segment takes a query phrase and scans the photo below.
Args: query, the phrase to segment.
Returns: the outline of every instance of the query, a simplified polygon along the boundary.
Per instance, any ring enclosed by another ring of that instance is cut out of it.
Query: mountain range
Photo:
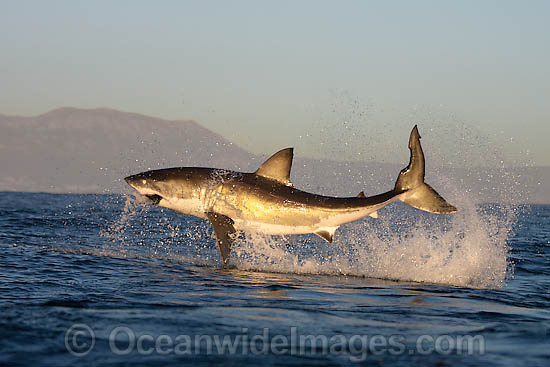
[[[191,120],[173,121],[104,108],[90,109],[60,108],[41,115],[30,117],[0,115],[0,191],[30,191],[86,193],[119,193],[127,189],[122,178],[130,174],[150,169],[178,166],[201,166],[216,167],[242,171],[254,171],[269,154],[259,156],[251,153]],[[293,165],[292,178],[297,187],[314,192],[335,195],[356,195],[361,190],[370,195],[391,189],[399,171],[407,162],[402,165],[374,162],[342,162],[301,157],[297,149],[297,157]],[[432,171],[427,170],[428,182],[443,185],[450,182],[455,183],[454,188],[470,191],[485,201],[499,201],[502,196],[520,194],[519,202],[550,203],[550,167],[522,167],[503,170],[496,168],[446,169],[442,167],[433,167],[434,177],[430,177]]]

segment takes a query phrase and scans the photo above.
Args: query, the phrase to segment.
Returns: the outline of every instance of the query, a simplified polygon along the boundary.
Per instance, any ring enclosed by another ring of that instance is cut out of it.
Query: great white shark
[[[377,217],[377,210],[397,200],[401,201],[415,208],[432,213],[446,214],[456,212],[457,208],[450,204],[424,181],[425,163],[418,130],[414,125],[409,140],[410,160],[408,166],[401,170],[392,190],[367,198],[362,191],[355,197],[331,197],[309,193],[295,188],[290,180],[290,175],[293,157],[293,148],[286,148],[276,153],[264,162],[255,172],[245,173],[213,168],[193,167],[181,167],[152,170],[126,177],[125,181],[140,194],[150,199],[153,204],[207,220],[212,223],[224,265],[228,262],[234,233],[238,231],[251,231],[271,235],[305,234],[314,233],[329,242],[333,241],[335,231],[342,225],[368,216]]]

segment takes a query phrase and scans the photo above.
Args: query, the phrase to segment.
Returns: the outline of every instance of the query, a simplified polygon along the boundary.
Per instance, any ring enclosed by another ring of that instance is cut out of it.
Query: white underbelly
[[[304,234],[314,233],[318,227],[295,225],[285,225],[252,221],[248,221],[240,219],[234,219],[234,226],[236,230],[248,232],[253,232],[260,233],[268,235],[281,235]]]
[[[233,218],[235,229],[243,231],[250,231],[269,235],[304,234],[314,233],[322,229],[334,229],[343,224],[355,221],[364,217],[370,215],[376,211],[377,207],[373,207],[371,208],[364,208],[360,210],[356,210],[345,212],[336,213],[319,218],[318,222],[312,225],[287,225],[254,221],[249,221],[245,219],[237,218]]]
[[[201,204],[201,200],[192,198],[190,199],[174,198],[166,199],[164,198],[160,201],[159,206],[167,208],[181,213],[195,216],[201,218],[206,219],[207,217]]]

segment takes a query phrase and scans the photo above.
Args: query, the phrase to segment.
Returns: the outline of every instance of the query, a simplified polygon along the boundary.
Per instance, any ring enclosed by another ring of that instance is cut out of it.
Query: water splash
[[[101,254],[108,257],[111,253],[117,256],[137,258],[145,256],[162,260],[165,259],[185,262],[197,265],[216,265],[218,256],[212,231],[206,222],[194,217],[181,215],[162,208],[151,206],[149,200],[136,193],[130,194],[123,195],[124,202],[123,207],[117,219],[100,232],[101,236],[108,241],[102,245]]]
[[[100,231],[100,235],[111,242],[117,242],[123,244],[127,242],[128,238],[126,234],[129,230],[133,229],[132,222],[136,216],[144,214],[148,210],[148,206],[144,205],[147,201],[146,198],[138,194],[123,194],[124,204],[118,220],[112,223],[107,227]]]
[[[395,280],[434,283],[470,287],[493,288],[502,287],[511,275],[511,265],[508,260],[507,238],[510,233],[509,218],[499,216],[503,212],[497,208],[480,208],[471,204],[461,206],[461,211],[452,217],[444,218],[433,215],[419,215],[412,210],[396,205],[381,211],[381,218],[375,221],[370,218],[343,226],[337,233],[336,241],[330,245],[312,237],[300,236],[296,244],[281,238],[250,234],[236,242],[233,259],[238,269],[267,271],[272,272],[345,275]],[[402,215],[408,216],[403,220]]]

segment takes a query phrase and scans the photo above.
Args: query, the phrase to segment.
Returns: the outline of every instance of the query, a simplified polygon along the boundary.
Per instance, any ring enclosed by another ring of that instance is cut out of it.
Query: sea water
[[[97,364],[146,365],[355,365],[518,366],[547,366],[550,361],[550,219],[550,206],[479,205],[456,193],[450,196],[460,212],[447,216],[424,213],[397,202],[379,211],[379,219],[368,218],[340,227],[332,245],[313,235],[274,237],[240,233],[234,245],[229,268],[223,268],[212,229],[206,221],[158,208],[130,196],[15,193],[0,193],[0,363],[7,365],[36,365],[69,366]]]

